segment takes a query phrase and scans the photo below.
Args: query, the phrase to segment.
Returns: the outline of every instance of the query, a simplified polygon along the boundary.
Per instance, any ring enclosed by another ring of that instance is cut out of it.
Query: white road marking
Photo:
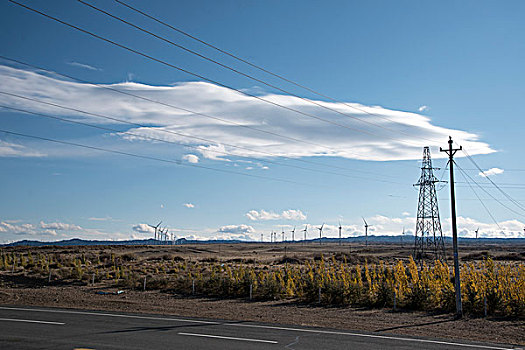
[[[242,341],[256,342],[265,343],[278,344],[278,342],[277,341],[265,340],[258,339],[244,338],[233,337],[202,334],[201,334],[180,332],[179,331],[178,335],[191,336],[202,337],[213,338]]]
[[[174,318],[141,316],[117,314],[102,313],[66,310],[36,309],[28,308],[6,307],[0,306],[0,309],[36,312],[63,313],[68,314],[77,314],[99,316],[103,316],[140,319],[168,321],[195,323],[236,327],[246,327],[300,332],[349,336],[356,337],[375,338],[411,342],[427,343],[471,348],[475,348],[497,350],[519,350],[519,348],[509,348],[461,343],[422,339],[398,337],[392,336],[367,334],[338,331],[333,331],[313,329],[307,329],[251,324],[245,324],[222,322],[218,322],[186,319]]]
[[[89,315],[100,316],[116,317],[125,318],[141,319],[152,320],[171,321],[180,322],[184,322],[206,324],[217,325],[224,324],[219,322],[196,320],[162,317],[153,317],[147,316],[129,315],[115,314],[92,312],[88,312],[68,310],[60,310],[38,309],[25,308],[7,307],[0,307],[0,309],[24,311],[45,312],[56,313]]]
[[[18,319],[4,318],[0,318],[0,321],[18,322],[33,323],[44,324],[61,325],[65,325],[65,323],[48,321],[32,320]]]
[[[470,344],[460,343],[421,339],[397,337],[393,336],[389,336],[368,334],[354,333],[338,331],[333,331],[309,329],[290,328],[286,327],[270,326],[247,324],[222,324],[225,325],[239,327],[248,327],[270,329],[290,331],[313,333],[317,333],[337,335],[343,335],[357,337],[363,337],[384,339],[393,340],[405,341],[410,342],[431,343],[436,344],[457,346],[462,347],[467,347],[487,349],[498,350],[519,350],[522,348],[505,348],[490,346]]]

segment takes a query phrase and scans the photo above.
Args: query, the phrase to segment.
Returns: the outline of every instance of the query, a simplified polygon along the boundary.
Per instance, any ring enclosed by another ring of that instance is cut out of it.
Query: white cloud
[[[222,154],[212,151],[222,150],[235,156],[245,156],[263,159],[269,156],[259,152],[270,153],[280,157],[305,157],[320,156],[382,161],[393,160],[420,159],[422,146],[442,147],[450,135],[472,155],[494,153],[489,145],[478,140],[478,135],[459,130],[449,129],[433,125],[430,118],[416,113],[392,110],[376,106],[365,106],[355,103],[341,103],[314,101],[322,106],[355,116],[367,122],[379,125],[375,127],[329,111],[292,96],[270,94],[262,95],[264,99],[325,119],[333,120],[349,126],[345,128],[313,119],[216,85],[203,82],[188,82],[165,86],[152,86],[129,82],[109,85],[114,88],[223,119],[236,125],[122,95],[91,85],[65,81],[38,73],[0,65],[0,76],[5,91],[97,113],[107,115],[150,126],[130,129],[133,133],[197,147],[204,158],[230,160]],[[77,118],[100,124],[109,122],[105,120],[22,100],[0,94],[0,103],[33,111]],[[308,140],[308,146],[272,134],[260,132],[246,127],[271,131],[295,139]],[[209,142],[189,138],[164,131],[197,136],[215,141]],[[145,142],[144,139],[122,134],[123,139],[135,142]],[[403,131],[394,135],[388,128]],[[426,139],[440,140],[432,143]],[[353,109],[349,105],[360,109],[366,112]],[[353,129],[359,129],[368,133],[358,132]],[[247,150],[239,147],[246,147],[253,150]]]
[[[402,213],[403,216],[410,216],[411,214],[410,213],[405,211],[405,212]]]
[[[0,157],[43,157],[46,155],[37,151],[31,150],[26,147],[25,146],[0,140]]]
[[[429,108],[428,106],[424,105],[423,105],[419,107],[418,110],[419,112],[423,112],[428,110]]]
[[[132,230],[139,233],[154,233],[155,231],[156,230],[147,224],[145,224],[141,223],[132,227]]]
[[[5,243],[13,242],[22,239],[48,240],[52,237],[53,240],[61,240],[75,238],[105,240],[123,239],[128,237],[130,233],[125,233],[117,231],[106,232],[93,228],[83,228],[75,224],[57,222],[47,223],[41,220],[38,224],[24,223],[20,220],[4,220],[0,222],[0,238]],[[31,236],[29,237],[22,237],[24,236]]]
[[[307,216],[300,210],[299,210],[289,209],[291,210],[286,210],[281,213],[281,217],[284,219],[291,220],[306,220]]]
[[[304,220],[308,217],[300,210],[291,209],[289,210],[285,210],[279,214],[272,211],[261,210],[259,211],[255,210],[251,210],[244,215],[251,220],[254,221],[277,220],[281,219],[286,220]]]
[[[69,62],[66,63],[69,64],[69,65],[86,69],[94,71],[101,71],[101,69],[99,68],[97,68],[91,65],[86,64],[73,61]]]
[[[0,224],[0,232],[4,234],[27,235],[33,235],[37,233],[38,232],[35,226],[31,224],[22,224],[18,225],[10,223],[6,221],[1,221]]]
[[[244,235],[255,232],[255,229],[251,226],[242,224],[240,225],[228,225],[220,227],[217,231],[218,233],[225,234],[223,233],[230,234],[240,234]]]
[[[471,218],[458,216],[457,220],[458,230],[458,235],[461,237],[466,237],[475,238],[475,231],[479,228],[478,237],[483,238],[493,238],[497,237],[504,238],[514,238],[525,237],[523,230],[525,223],[515,220],[507,220],[498,222],[498,226],[494,223],[485,223]],[[450,228],[450,219],[448,219],[447,224]],[[448,236],[452,234],[447,232]]]
[[[486,177],[500,174],[504,173],[504,170],[499,168],[491,168],[487,170],[479,173],[478,175],[482,177]]]
[[[255,239],[254,238],[248,234],[224,233],[220,233],[215,235],[214,234],[213,240],[235,240],[252,241]]]
[[[183,156],[182,159],[185,160],[190,163],[195,164],[199,162],[199,157],[197,155],[191,154],[187,154]]]
[[[89,217],[88,220],[93,221],[113,221],[116,220],[111,217]]]
[[[50,230],[73,230],[77,231],[82,229],[80,226],[72,224],[62,223],[61,222],[47,223],[40,221],[40,228]]]
[[[187,208],[194,208],[195,206],[194,204],[190,203],[184,203],[183,206],[185,206]]]
[[[86,232],[83,228],[78,225],[58,222],[50,223],[46,223],[42,221],[37,225],[29,224],[31,223],[16,224],[10,223],[8,220],[0,222],[0,233],[8,235],[10,234],[15,235],[25,235],[38,236],[46,236],[50,235],[55,236],[60,232],[64,234],[67,232],[61,232],[64,231]]]
[[[51,229],[47,229],[42,231],[41,230],[41,234],[46,235],[57,236],[57,230]]]

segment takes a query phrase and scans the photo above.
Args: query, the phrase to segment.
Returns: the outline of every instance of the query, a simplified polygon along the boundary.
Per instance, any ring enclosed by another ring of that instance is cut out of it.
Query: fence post
[[[397,298],[397,292],[394,288],[394,299],[393,306],[393,310],[396,311],[396,310],[397,304],[396,306]]]
[[[252,300],[253,284],[250,284],[249,295],[249,300]]]
[[[321,286],[319,286],[318,293],[318,303],[321,304]]]
[[[49,274],[48,281],[49,284],[51,281],[51,276],[52,272],[50,268],[49,270]]]
[[[144,276],[143,289],[145,292],[146,290],[146,276]]]
[[[94,287],[95,281],[95,273],[93,273],[92,278],[92,284]]]
[[[192,280],[192,295],[195,295],[195,280]]]

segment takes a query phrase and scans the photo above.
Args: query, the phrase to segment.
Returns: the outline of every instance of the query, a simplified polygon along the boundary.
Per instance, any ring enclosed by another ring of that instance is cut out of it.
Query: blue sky
[[[414,231],[417,200],[418,163],[423,146],[430,145],[437,168],[446,166],[438,147],[445,147],[449,134],[463,147],[502,189],[524,207],[522,136],[523,122],[520,100],[524,94],[525,25],[521,19],[525,5],[519,1],[501,3],[485,1],[400,2],[300,1],[213,1],[141,2],[129,0],[131,5],[215,45],[338,101],[333,102],[249,67],[135,13],[116,2],[89,1],[96,6],[198,52],[300,97],[295,97],[229,71],[129,27],[76,1],[24,1],[31,7],[225,85],[304,113],[296,113],[192,76],[105,43],[8,2],[0,3],[0,55],[173,106],[156,104],[0,59],[0,105],[91,124],[106,131],[1,108],[0,129],[167,160],[182,165],[114,154],[37,140],[0,132],[1,191],[0,242],[27,239],[54,240],[75,237],[94,239],[120,239],[151,237],[147,224],[162,221],[178,237],[259,239],[262,232],[268,241],[270,231],[327,223],[326,236],[334,236],[340,219],[348,236],[363,235],[362,216],[372,225],[372,233],[390,235]],[[493,220],[460,175],[456,173],[460,235],[471,237],[479,226],[481,236],[523,237],[525,211],[498,192],[466,158],[460,157],[457,164],[506,208],[484,191],[477,189]],[[448,186],[439,186],[440,208],[445,235],[450,234]],[[16,97],[12,94],[127,121],[125,124]],[[172,106],[204,114],[195,115]]]

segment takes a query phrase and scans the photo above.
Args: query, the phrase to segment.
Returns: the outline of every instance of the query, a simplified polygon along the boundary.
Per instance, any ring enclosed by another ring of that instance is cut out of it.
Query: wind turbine
[[[306,223],[304,230],[302,230],[304,233],[304,242],[306,242],[307,238],[307,230],[308,226]],[[524,230],[525,232],[525,229]]]
[[[342,239],[341,233],[342,235],[342,230],[341,221],[339,221],[339,245],[343,244],[342,243],[341,239]]]
[[[159,239],[161,242],[165,242],[162,244],[166,244],[167,243],[167,239],[168,237],[169,231],[168,227],[164,227],[164,229],[160,228],[159,229]]]
[[[365,246],[369,245],[368,244],[367,238],[368,234],[368,228],[369,226],[364,218],[364,217],[361,218],[363,219],[365,226]]]
[[[263,242],[263,233],[261,233],[261,242]]]
[[[282,242],[285,242],[285,232],[283,227],[282,230]]]
[[[160,222],[155,226],[147,224],[149,225],[147,226],[149,226],[155,230],[154,235],[155,242],[157,240],[157,236],[158,230],[159,228],[162,223],[162,221]]]
[[[403,229],[401,239],[401,243],[402,247],[404,247],[403,240],[405,233],[405,228],[403,225]]]
[[[479,226],[476,231],[475,229],[476,237],[477,240],[478,238]]]
[[[319,242],[321,245],[322,241],[322,231],[324,226],[324,222],[320,228],[318,228],[319,232],[319,236],[320,238]]]
[[[292,234],[292,242],[296,241],[295,240],[295,231],[296,227],[294,226],[293,230],[289,232],[293,233]]]

